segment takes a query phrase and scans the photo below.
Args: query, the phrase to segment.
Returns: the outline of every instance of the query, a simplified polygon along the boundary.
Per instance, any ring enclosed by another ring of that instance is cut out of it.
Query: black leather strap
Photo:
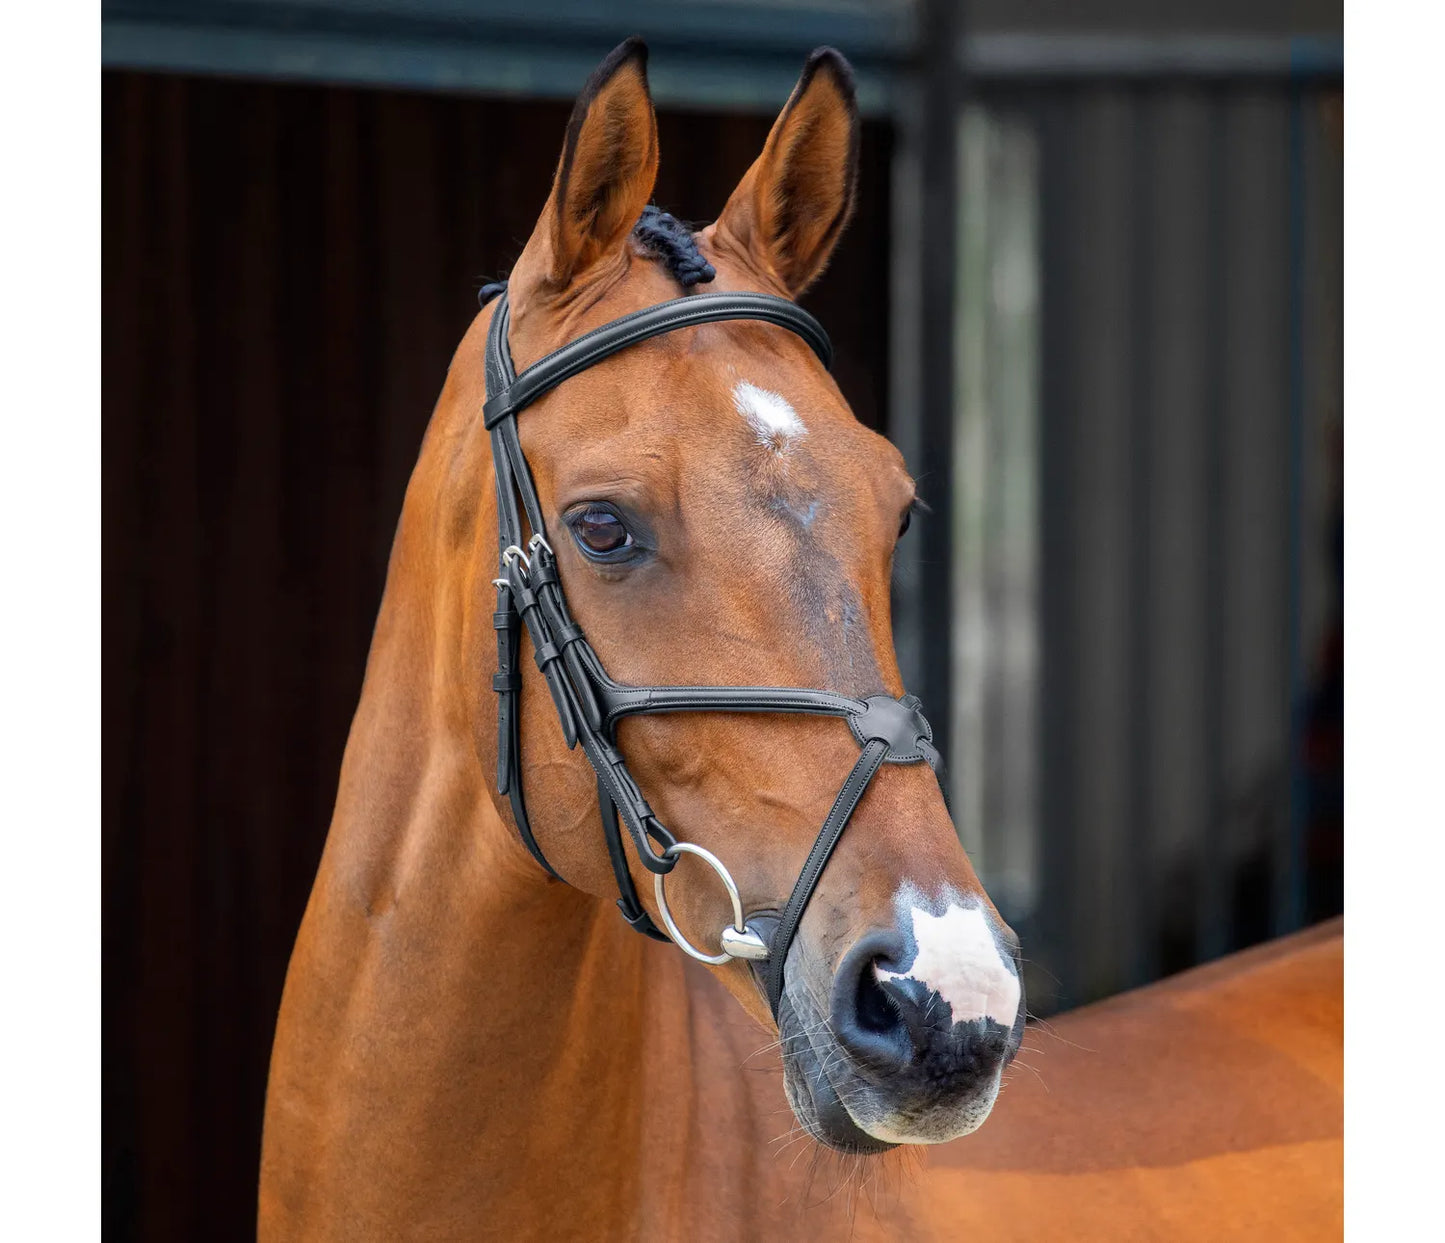
[[[525,807],[520,758],[520,674],[518,666],[521,621],[511,587],[503,580],[498,583],[493,625],[496,631],[498,668],[492,683],[498,697],[498,791],[507,795],[518,834],[527,850],[549,875],[561,880],[535,839]],[[500,432],[491,432],[500,551],[520,541],[521,532],[516,485]],[[487,389],[506,387],[515,376],[505,344],[505,306],[500,306],[493,314],[503,316],[502,331],[490,333],[485,360]]]
[[[604,783],[598,779],[598,799],[606,843],[619,892],[617,905],[627,923],[636,930],[659,941],[670,942],[670,938],[656,925],[641,904],[629,870],[616,809]]]
[[[611,729],[622,718],[629,715],[708,711],[716,712],[773,713],[822,715],[847,718],[865,711],[865,702],[827,691],[786,687],[639,686],[616,684],[609,679],[600,690],[606,706],[605,724]]]
[[[926,760],[937,773],[940,766],[940,756],[932,744],[932,728],[922,714],[918,698],[909,694],[897,699],[887,695],[875,695],[862,701],[863,712],[850,715],[848,724],[860,745],[875,739],[888,744],[887,762],[906,764]]]
[[[817,837],[780,918],[771,942],[765,984],[768,1003],[776,1021],[784,983],[787,956],[803,915],[825,867],[854,811],[889,750],[885,742],[874,739],[867,742],[844,783]]]
[[[783,299],[759,293],[702,293],[675,299],[622,317],[589,332],[548,355],[509,382],[495,387],[489,382],[483,417],[487,428],[516,413],[559,384],[617,352],[646,339],[691,326],[729,320],[756,320],[787,328],[804,339],[827,368],[831,365],[831,344],[823,328],[807,311]],[[496,316],[506,315],[505,305],[498,305]]]
[[[508,793],[509,801],[520,838],[533,857],[551,876],[560,881],[564,880],[547,859],[536,840],[531,828],[524,801],[521,781],[519,775],[511,783]],[[513,745],[515,749],[517,742],[514,734]]]
[[[499,584],[497,588],[497,606],[493,616],[497,647],[497,671],[493,677],[493,689],[498,693],[498,752],[497,781],[499,793],[508,793],[513,764],[512,741],[512,722],[516,712],[521,684],[516,658],[520,621],[508,588]]]

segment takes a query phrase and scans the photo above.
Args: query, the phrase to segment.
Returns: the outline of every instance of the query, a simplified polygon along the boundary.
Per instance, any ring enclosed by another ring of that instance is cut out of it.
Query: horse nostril
[[[886,1034],[900,1026],[902,1020],[896,1004],[884,988],[879,984],[871,965],[859,973],[856,1000],[856,1016],[858,1024],[863,1030],[878,1034]]]
[[[831,1016],[833,1034],[854,1065],[869,1075],[900,1082],[895,1076],[918,1076],[934,1085],[971,1085],[996,1072],[1009,1059],[1020,996],[1016,990],[1010,995],[1001,976],[1008,969],[1003,959],[964,959],[964,964],[975,968],[970,976],[960,972],[966,983],[983,982],[976,992],[960,984],[950,997],[933,986],[929,975],[915,975],[918,950],[911,953],[895,930],[884,929],[861,937],[839,963],[833,986]]]
[[[834,1035],[852,1057],[881,1073],[893,1074],[907,1066],[914,1056],[914,1046],[901,1005],[907,1000],[896,996],[877,976],[876,965],[895,962],[904,948],[900,936],[881,930],[865,937],[852,947],[838,967],[833,989],[831,1016]]]

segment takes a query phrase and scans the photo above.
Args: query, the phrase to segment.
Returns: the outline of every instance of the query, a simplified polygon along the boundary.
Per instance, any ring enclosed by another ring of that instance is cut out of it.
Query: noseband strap
[[[487,340],[484,423],[489,432],[495,472],[500,555],[494,627],[497,635],[498,792],[508,796],[520,838],[540,865],[560,880],[534,837],[525,807],[520,750],[520,631],[525,626],[569,748],[581,747],[596,775],[601,824],[619,892],[618,905],[629,925],[648,936],[668,942],[640,902],[627,859],[624,830],[643,866],[659,878],[658,898],[664,901],[661,882],[685,851],[707,854],[677,839],[654,815],[616,745],[616,723],[630,715],[687,712],[790,713],[844,718],[862,750],[822,826],[769,940],[749,921],[723,929],[721,955],[708,955],[678,939],[690,955],[713,963],[737,957],[768,961],[764,987],[775,1020],[782,996],[786,958],[809,900],[842,833],[882,763],[927,763],[938,773],[941,761],[916,697],[877,695],[860,700],[824,690],[785,687],[635,686],[614,682],[570,614],[535,486],[518,438],[516,415],[566,379],[634,344],[682,328],[728,320],[754,320],[789,330],[805,340],[826,367],[831,361],[831,344],[817,320],[790,301],[758,293],[693,294],[624,316],[576,339],[517,375],[508,346],[509,306],[505,290],[496,302]],[[735,887],[720,860],[707,856],[735,899]]]

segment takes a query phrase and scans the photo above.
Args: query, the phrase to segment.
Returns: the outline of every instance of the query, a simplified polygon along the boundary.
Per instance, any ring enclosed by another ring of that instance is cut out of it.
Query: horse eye
[[[575,538],[585,553],[597,556],[607,556],[624,550],[633,544],[633,537],[617,515],[611,511],[597,506],[591,506],[570,520],[570,526]]]
[[[911,508],[905,512],[898,532],[898,538],[901,538],[910,529],[912,514]]]

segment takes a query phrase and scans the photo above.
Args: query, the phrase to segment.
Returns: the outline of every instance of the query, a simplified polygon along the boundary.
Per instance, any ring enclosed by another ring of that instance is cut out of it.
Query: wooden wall
[[[453,348],[476,309],[475,289],[514,260],[545,198],[569,109],[564,105],[108,72],[103,87],[103,555],[104,1181],[108,1240],[250,1238],[269,1043],[288,956],[322,845],[403,490]],[[885,421],[889,131],[879,122],[864,131],[861,208],[833,268],[807,300],[835,336],[840,384],[865,422]],[[687,219],[711,219],[762,145],[771,117],[663,114],[658,204]]]

